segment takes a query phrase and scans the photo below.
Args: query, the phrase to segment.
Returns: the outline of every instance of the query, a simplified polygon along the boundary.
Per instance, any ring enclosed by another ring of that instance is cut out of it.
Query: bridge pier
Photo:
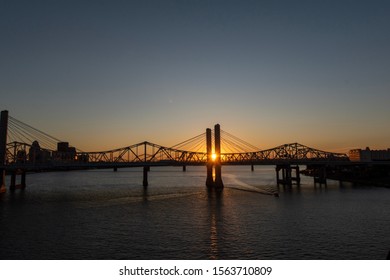
[[[290,165],[277,165],[275,169],[276,171],[277,184],[279,187],[279,184],[292,186],[291,173],[291,169]],[[280,178],[279,172],[282,171],[282,178]]]
[[[15,191],[17,189],[25,189],[26,187],[26,172],[24,171],[19,171],[21,172],[15,171],[14,170],[11,174],[10,189],[11,191]],[[20,184],[16,184],[16,179],[18,174],[22,175],[21,176]]]
[[[4,169],[0,169],[0,193],[2,193],[6,192],[5,181],[5,171]]]
[[[150,167],[148,166],[144,166],[143,169],[143,185],[145,189],[148,185],[148,172],[150,171]]]
[[[276,173],[277,185],[281,184],[285,186],[292,186],[294,180],[296,183],[298,187],[300,184],[300,176],[299,167],[298,165],[294,166],[289,165],[291,164],[288,164],[284,165],[277,165],[275,169]],[[282,178],[280,178],[279,172],[282,171]],[[293,170],[295,170],[295,176],[293,176]]]
[[[326,176],[327,176],[326,171],[326,166],[324,165],[320,166],[318,166],[315,170],[314,175],[313,173],[314,182],[315,186],[317,184],[321,185],[320,186],[324,184],[325,186],[327,185],[327,181]]]
[[[300,170],[298,165],[290,167],[294,170],[295,170],[295,177],[292,177],[292,181],[295,181],[298,187],[299,185],[300,187]]]
[[[14,191],[16,188],[16,172],[14,172],[11,174],[10,189],[12,191]]]
[[[186,165],[183,165],[182,168],[183,172],[186,172]]]

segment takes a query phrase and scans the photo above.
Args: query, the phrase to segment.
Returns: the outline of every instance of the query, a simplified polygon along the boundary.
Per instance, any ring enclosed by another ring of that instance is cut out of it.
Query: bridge
[[[148,172],[152,166],[182,166],[184,172],[189,165],[206,165],[206,186],[210,188],[223,189],[221,165],[250,165],[253,171],[254,165],[276,165],[277,184],[291,184],[294,180],[298,185],[300,180],[299,165],[306,165],[317,166],[320,174],[315,180],[321,183],[325,179],[324,166],[331,164],[344,164],[349,161],[346,154],[327,152],[312,148],[296,143],[284,144],[271,149],[262,150],[235,136],[221,129],[219,124],[215,125],[213,130],[208,127],[205,132],[173,146],[168,147],[152,143],[146,141],[125,147],[103,151],[86,152],[70,146],[68,142],[60,140],[30,125],[9,116],[8,111],[1,111],[0,140],[0,170],[1,190],[5,191],[5,174],[11,174],[11,189],[26,187],[26,173],[59,170],[67,170],[101,168],[112,168],[115,172],[118,168],[133,167],[143,167],[143,186],[148,187]],[[16,175],[21,175],[21,183],[16,186]]]

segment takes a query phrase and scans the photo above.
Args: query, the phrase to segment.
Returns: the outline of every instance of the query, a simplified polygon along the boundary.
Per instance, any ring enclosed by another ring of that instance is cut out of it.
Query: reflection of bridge
[[[166,147],[148,142],[144,142],[117,149],[94,152],[84,152],[68,146],[67,142],[63,142],[45,133],[9,116],[7,111],[1,111],[0,151],[1,169],[2,170],[1,185],[4,189],[5,172],[11,173],[11,188],[15,188],[16,173],[21,173],[21,186],[25,187],[25,174],[29,171],[67,170],[97,168],[111,168],[115,169],[126,167],[144,167],[144,176],[143,185],[147,186],[147,174],[150,166],[183,166],[184,172],[187,165],[207,165],[207,171],[206,186],[222,188],[221,165],[229,164],[236,165],[251,165],[253,170],[253,165],[276,165],[277,177],[277,182],[290,184],[294,179],[299,183],[299,165],[316,165],[321,166],[343,162],[349,160],[345,154],[334,153],[317,150],[297,143],[281,145],[272,149],[262,150],[220,129],[219,125],[215,126],[213,134],[210,128],[204,133],[171,147]],[[292,177],[292,170],[296,170],[296,176]],[[282,178],[279,177],[279,171],[282,171]]]

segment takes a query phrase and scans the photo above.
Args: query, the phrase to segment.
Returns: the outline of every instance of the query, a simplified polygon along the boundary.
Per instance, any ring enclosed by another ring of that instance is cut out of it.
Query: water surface
[[[7,259],[385,259],[390,246],[389,224],[390,210],[390,189],[367,186],[340,185],[335,181],[329,181],[327,187],[315,187],[312,178],[302,177],[301,187],[285,188],[276,186],[274,167],[256,167],[253,173],[249,167],[224,166],[222,170],[225,187],[222,192],[208,191],[205,186],[205,167],[188,167],[185,173],[178,167],[152,168],[149,174],[149,187],[145,190],[142,186],[142,170],[137,168],[121,169],[116,172],[109,170],[98,170],[28,174],[26,191],[8,192],[0,196],[0,259]],[[268,195],[278,191],[279,197]]]

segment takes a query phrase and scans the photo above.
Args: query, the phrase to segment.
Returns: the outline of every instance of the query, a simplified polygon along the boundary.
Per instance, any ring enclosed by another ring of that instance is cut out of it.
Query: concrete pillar
[[[0,193],[2,193],[6,191],[5,182],[5,171],[4,169],[0,169]]]
[[[182,168],[183,172],[186,172],[186,166],[184,164]]]
[[[314,176],[314,184],[318,184],[317,183],[321,186],[323,183],[326,187],[327,183],[326,174],[326,166],[324,165],[320,166],[318,166],[315,172],[313,178]]]
[[[5,173],[6,153],[7,138],[8,124],[8,111],[1,111],[0,130],[0,192],[5,192],[6,189],[5,184],[5,179],[6,171]]]
[[[291,186],[292,184],[293,177],[292,176],[292,167],[289,165],[277,165],[275,170],[276,170],[277,183],[279,187],[279,184],[283,184],[283,186],[287,186],[285,185]],[[280,179],[279,173],[280,169],[282,172],[282,178]]]
[[[292,176],[291,180],[296,182],[298,187],[300,184],[300,176],[299,167],[297,164],[296,166],[292,166],[291,169],[295,170],[295,176]]]
[[[251,164],[251,170],[253,173],[254,169],[254,164]]]
[[[118,168],[116,167],[114,167],[113,170],[115,172],[117,172]]]
[[[206,130],[206,145],[207,159],[206,168],[207,166],[207,171],[206,186],[210,188],[214,186],[213,175],[213,170],[212,151],[212,139],[211,130],[212,129],[208,128]]]
[[[148,185],[148,171],[150,170],[149,166],[144,166],[143,169],[143,186],[146,188]]]
[[[224,186],[222,181],[221,168],[221,146],[220,129],[220,125],[216,123],[214,131],[215,133],[215,153],[217,156],[214,163],[215,171],[215,180],[214,182],[215,188],[222,189]]]
[[[209,189],[210,188],[214,186],[213,171],[213,165],[214,165],[212,157],[213,150],[211,138],[211,130],[212,129],[208,128],[206,130],[206,143],[207,161],[206,165],[207,171],[206,185]]]
[[[17,171],[11,173],[10,189],[11,191],[15,191],[16,187],[16,172]]]
[[[289,165],[287,165],[286,168],[286,182],[289,184],[291,184],[292,174],[291,166]]]

